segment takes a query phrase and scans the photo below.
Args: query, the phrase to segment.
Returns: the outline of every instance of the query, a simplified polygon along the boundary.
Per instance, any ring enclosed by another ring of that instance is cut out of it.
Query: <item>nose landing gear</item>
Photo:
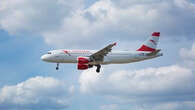
[[[56,70],[59,70],[59,63],[57,63]]]

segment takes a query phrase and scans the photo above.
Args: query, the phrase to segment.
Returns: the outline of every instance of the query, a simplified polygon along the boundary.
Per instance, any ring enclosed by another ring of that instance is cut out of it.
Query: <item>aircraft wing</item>
[[[90,58],[92,58],[92,60],[99,61],[103,61],[104,56],[106,56],[110,51],[111,53],[112,47],[113,47],[117,44],[116,43],[112,43],[114,44],[111,44],[104,48],[91,55]]]

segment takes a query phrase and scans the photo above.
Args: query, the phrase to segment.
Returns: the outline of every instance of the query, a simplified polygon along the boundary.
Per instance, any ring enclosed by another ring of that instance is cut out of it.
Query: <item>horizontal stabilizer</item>
[[[162,49],[158,49],[152,52],[147,54],[148,56],[152,56],[158,54],[161,50]]]

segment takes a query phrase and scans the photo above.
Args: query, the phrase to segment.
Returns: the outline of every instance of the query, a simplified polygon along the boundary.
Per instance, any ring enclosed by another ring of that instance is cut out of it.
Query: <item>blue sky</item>
[[[54,1],[42,0],[18,0],[14,1],[10,0],[2,0],[0,4],[0,48],[1,52],[0,56],[1,60],[0,67],[0,109],[15,110],[40,110],[67,110],[65,109],[74,110],[139,110],[190,110],[195,109],[195,90],[194,85],[195,73],[193,67],[195,63],[195,20],[195,5],[193,0],[139,0],[141,1],[133,0],[58,0]],[[109,65],[103,66],[103,71],[98,75],[93,68],[85,71],[77,71],[77,64],[61,64],[59,72],[55,70],[55,64],[45,63],[40,60],[40,56],[49,50],[62,48],[75,49],[100,49],[112,42],[117,42],[117,46],[113,50],[136,50],[140,45],[154,31],[160,31],[161,35],[159,47],[164,53],[163,57],[158,58],[142,62],[120,65]]]

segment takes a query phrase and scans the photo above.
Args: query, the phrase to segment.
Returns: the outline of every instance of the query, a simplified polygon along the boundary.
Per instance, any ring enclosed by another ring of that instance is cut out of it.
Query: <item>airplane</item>
[[[151,36],[135,51],[131,52],[132,51],[112,51],[112,49],[115,45],[116,47],[116,43],[113,43],[100,50],[73,50],[63,49],[48,51],[47,54],[45,54],[41,56],[41,60],[45,61],[46,62],[55,63],[57,64],[56,69],[57,71],[59,68],[59,64],[62,63],[76,63],[77,65],[77,69],[80,70],[85,70],[91,68],[95,66],[96,67],[96,72],[99,73],[100,71],[101,65],[116,64],[120,64],[131,63],[145,60],[152,59],[158,57],[163,56],[163,53],[160,53],[161,49],[156,49],[157,47],[158,41],[159,43],[160,32],[153,32]]]

